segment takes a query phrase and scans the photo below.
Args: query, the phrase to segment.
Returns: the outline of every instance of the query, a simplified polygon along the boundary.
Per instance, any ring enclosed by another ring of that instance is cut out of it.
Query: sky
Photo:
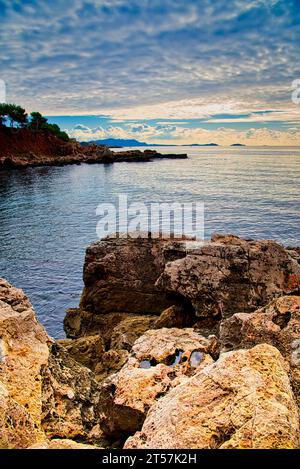
[[[293,81],[300,78],[300,0],[56,0],[0,0],[0,79],[6,82],[7,101],[22,105],[28,112],[39,111],[55,122],[72,137],[85,141],[106,138],[134,138],[143,142],[168,144],[215,143],[226,145],[241,143],[248,145],[300,145],[300,103],[292,101]]]

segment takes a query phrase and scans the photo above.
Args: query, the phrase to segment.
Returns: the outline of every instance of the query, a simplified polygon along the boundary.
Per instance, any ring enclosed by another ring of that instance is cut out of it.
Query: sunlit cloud
[[[135,135],[153,142],[155,138],[166,141],[180,141],[204,139],[229,141],[232,128],[236,133],[234,139],[257,142],[264,138],[275,141],[294,142],[295,135],[289,135],[287,126],[296,127],[300,121],[300,107],[291,102],[291,82],[300,76],[299,44],[300,40],[300,8],[297,0],[218,0],[163,0],[73,0],[31,0],[27,2],[16,0],[0,0],[1,30],[1,66],[0,77],[7,83],[7,99],[24,106],[28,111],[37,110],[49,116],[84,116],[93,114],[106,115],[110,120],[107,126],[97,125],[90,129],[68,127],[68,132],[79,138],[89,135],[107,135],[110,126],[109,135]],[[252,126],[255,130],[255,137],[246,137]],[[86,125],[79,120],[77,125]]]

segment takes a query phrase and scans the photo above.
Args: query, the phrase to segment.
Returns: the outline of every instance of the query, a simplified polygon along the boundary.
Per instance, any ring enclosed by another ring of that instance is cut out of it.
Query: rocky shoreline
[[[143,151],[137,150],[127,150],[115,152],[104,146],[94,144],[88,145],[82,145],[78,142],[74,141],[70,141],[66,142],[49,133],[42,131],[37,131],[26,129],[18,129],[0,128],[0,170],[5,169],[22,168],[40,166],[61,166],[75,164],[110,164],[120,162],[148,162],[157,159],[187,159],[187,154],[162,154],[154,150],[147,149]]]
[[[275,242],[246,240],[231,235],[225,236],[215,235],[211,241],[198,246],[192,241],[145,238],[129,239],[105,239],[88,247],[83,271],[84,287],[79,307],[68,310],[64,322],[67,339],[53,341],[36,318],[34,310],[25,294],[4,280],[0,280],[0,448],[76,448],[80,449],[113,448],[197,448],[201,449],[300,448],[299,429],[300,385],[300,261],[299,248],[285,248]]]

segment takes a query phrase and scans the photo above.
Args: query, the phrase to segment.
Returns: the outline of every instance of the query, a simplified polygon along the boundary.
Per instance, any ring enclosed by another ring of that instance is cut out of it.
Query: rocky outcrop
[[[174,304],[174,299],[170,299],[164,291],[155,285],[156,281],[163,271],[166,260],[164,251],[169,245],[168,240],[163,240],[148,238],[128,239],[116,238],[108,239],[94,243],[87,248],[84,267],[84,288],[80,304],[81,308],[94,314],[100,314],[114,312],[120,312],[144,314],[160,314],[162,310]],[[171,246],[172,250],[178,247],[180,255],[185,256],[184,245],[178,243]]]
[[[199,329],[205,330],[213,328],[213,324],[206,321],[217,321],[238,312],[251,312],[267,303],[277,296],[299,290],[300,268],[294,253],[271,241],[247,241],[234,236],[214,236],[212,241],[203,243],[195,247],[194,241],[182,240],[153,239],[150,235],[148,238],[128,239],[105,239],[92,245],[87,249],[84,267],[84,288],[79,309],[70,311],[65,320],[65,330],[69,337],[98,332],[105,321],[101,316],[118,312],[123,313],[162,315],[154,327],[175,326],[192,326],[197,320]]]
[[[212,316],[218,319],[230,316],[238,312],[250,312],[267,303],[275,297],[299,288],[297,282],[293,285],[293,278],[299,280],[300,276],[299,264],[289,251],[273,241],[247,241],[234,236],[214,236],[211,242],[205,244],[198,249],[190,250],[185,257],[174,261],[167,264],[156,284],[161,290],[181,295],[190,301],[193,306],[198,317]]]
[[[105,146],[93,144],[87,145],[83,145],[73,140],[65,141],[58,138],[50,132],[40,130],[26,129],[15,129],[0,126],[0,169],[21,168],[32,166],[60,166],[70,164],[79,164],[83,163],[92,164],[105,164],[119,162],[147,162],[156,159],[168,158],[179,159],[183,159],[187,158],[187,154],[161,154],[153,150],[145,150],[144,152],[137,150],[114,152]]]
[[[110,437],[123,438],[140,429],[150,407],[173,387],[178,385],[190,376],[213,361],[210,355],[215,349],[216,340],[213,336],[209,340],[204,338],[191,329],[170,329],[164,328],[157,330],[149,330],[135,342],[127,361],[120,371],[110,377],[102,383],[99,402],[101,413],[100,425],[105,434]]]
[[[105,344],[103,338],[99,335],[94,335],[85,337],[81,337],[77,339],[62,339],[57,341],[57,344],[61,345],[68,353],[68,354],[78,362],[94,371],[98,363],[105,352]]]
[[[69,356],[66,350],[55,343],[50,349],[50,354],[47,366],[41,371],[42,379],[42,426],[48,438],[73,438],[82,441],[89,441],[89,434],[98,423],[99,417],[98,403],[99,395],[99,386],[91,370],[81,365]]]
[[[221,351],[250,348],[257,344],[264,343],[275,346],[281,353],[286,360],[295,394],[300,404],[300,296],[285,296],[274,300],[271,303],[251,314],[239,313],[221,322],[220,331],[220,335]]]
[[[297,448],[299,443],[299,415],[286,371],[285,363],[277,349],[268,345],[259,345],[249,350],[240,350],[222,354],[217,362],[208,366],[185,382],[171,390],[166,396],[161,398],[150,410],[141,430],[126,441],[125,448],[162,448],[166,449],[177,448],[221,449],[290,448]]]
[[[215,236],[210,242],[196,243],[191,240],[154,239],[150,236],[142,239],[105,239],[88,247],[84,268],[84,289],[79,308],[69,309],[64,323],[67,339],[53,341],[36,319],[33,308],[24,293],[0,279],[0,448],[87,449],[97,447],[121,447],[128,437],[125,448],[296,448],[299,444],[299,399],[300,328],[300,266],[298,248],[286,249],[274,242],[245,240],[232,236]]]
[[[34,311],[28,299],[21,290],[15,288],[1,278],[0,283],[0,432],[0,448],[25,448],[35,444],[43,444],[53,437],[68,438],[78,438],[88,441],[90,437],[95,442],[95,435],[94,428],[98,422],[98,412],[97,401],[99,393],[99,389],[92,372],[72,359],[65,349],[54,342],[47,334],[41,325],[37,322]],[[103,435],[99,435],[100,441]]]
[[[147,149],[143,151],[137,150],[127,150],[123,151],[113,152],[113,162],[143,162],[151,161],[155,159],[187,159],[187,154],[164,154],[160,153],[155,150]]]
[[[51,346],[51,340],[45,332],[43,328],[36,320],[33,309],[28,299],[21,290],[13,288],[6,280],[0,279],[0,405],[1,409],[0,414],[1,427],[0,448],[11,448],[26,447],[45,438],[42,427],[42,389],[43,385],[41,371],[48,364],[49,355],[49,346]]]
[[[151,328],[158,316],[146,315],[138,315],[126,313],[111,313],[100,315],[94,315],[89,312],[76,308],[68,310],[65,320],[65,330],[69,339],[64,339],[57,342],[65,347],[68,352],[74,359],[88,367],[94,371],[98,381],[101,381],[111,374],[119,370],[124,364],[128,357],[128,353],[137,338]]]

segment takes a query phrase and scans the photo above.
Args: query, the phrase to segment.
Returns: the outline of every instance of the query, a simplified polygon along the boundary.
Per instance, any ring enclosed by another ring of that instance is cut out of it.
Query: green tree
[[[25,127],[39,131],[43,130],[51,133],[57,137],[65,141],[69,141],[69,136],[59,128],[58,124],[50,124],[47,119],[38,112],[32,112],[30,115],[30,120],[28,123],[28,117],[24,109],[20,106],[14,104],[0,103],[0,126],[5,126],[8,120],[11,126],[17,125],[23,127]]]
[[[51,124],[47,123],[42,126],[43,131],[44,130],[46,130],[50,132],[56,136],[57,137],[65,141],[69,141],[69,137],[67,133],[63,131],[61,131],[60,127],[56,124]]]
[[[44,117],[38,112],[33,112],[29,115],[31,116],[30,123],[30,127],[35,129],[38,130],[42,128],[43,128],[44,125],[47,124],[47,119]]]
[[[5,125],[6,121],[9,120],[11,125],[12,127],[15,123],[22,126],[26,126],[27,122],[27,115],[25,109],[24,109],[20,106],[13,104],[4,103],[0,104],[0,125]]]
[[[68,141],[69,139],[68,135],[65,132],[61,131],[61,130],[57,124],[52,124],[48,123],[48,120],[38,112],[32,112],[31,115],[30,123],[29,124],[30,128],[32,128],[36,130],[42,130],[47,131],[53,134],[59,138],[63,140]]]
[[[6,121],[7,115],[8,117],[7,110],[7,104],[5,103],[0,103],[0,125],[4,126]]]

